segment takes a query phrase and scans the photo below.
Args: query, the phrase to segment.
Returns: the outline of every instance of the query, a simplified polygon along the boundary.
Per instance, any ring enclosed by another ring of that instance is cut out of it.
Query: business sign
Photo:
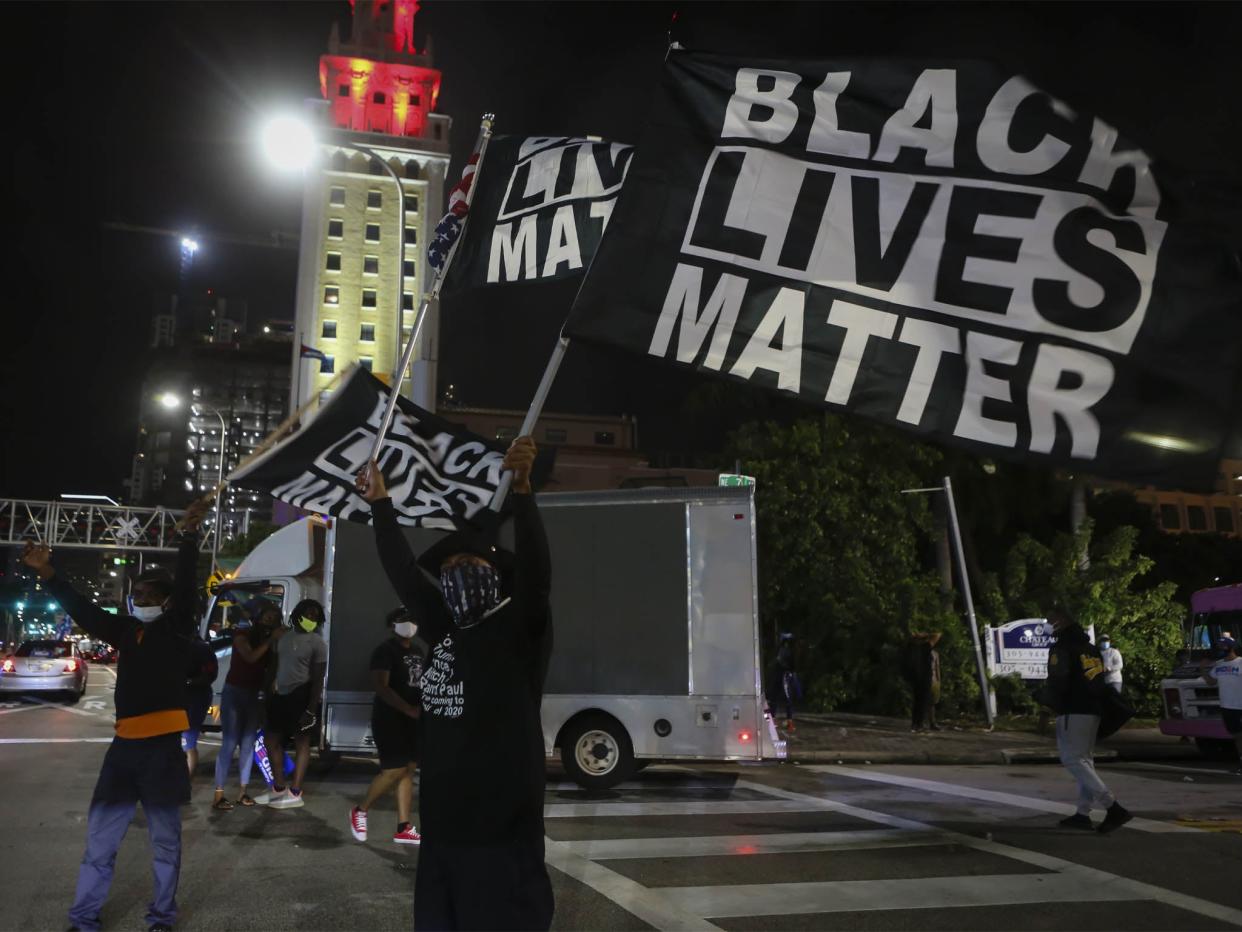
[[[1023,679],[1044,680],[1047,676],[1047,661],[1049,649],[1054,640],[1052,625],[1044,618],[1017,619],[999,627],[987,627],[988,661],[992,676],[1020,675]],[[1093,644],[1095,639],[1094,626],[1089,626],[1087,634]]]

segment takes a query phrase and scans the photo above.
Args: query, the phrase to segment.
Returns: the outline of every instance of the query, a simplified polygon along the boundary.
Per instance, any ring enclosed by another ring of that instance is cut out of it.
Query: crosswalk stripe
[[[548,865],[583,883],[656,929],[683,932],[720,932],[719,928],[698,915],[681,908],[668,897],[665,891],[652,889],[577,854],[566,843],[545,839],[545,860]]]
[[[755,814],[817,811],[833,807],[814,802],[803,801],[769,800],[736,800],[628,803],[557,803],[545,804],[545,818],[578,818],[700,815]]]
[[[792,832],[785,834],[705,836],[626,839],[595,839],[563,842],[567,849],[580,856],[599,861],[623,859],[672,858],[819,852],[926,846],[944,843],[944,837],[934,829],[923,832],[877,829],[860,831],[818,832]]]
[[[1095,880],[1072,874],[1021,874],[851,881],[803,882],[743,885],[660,888],[663,893],[682,910],[707,918],[805,914],[902,909],[932,909],[1051,902],[1118,900],[1132,899],[1126,890],[1100,890]]]
[[[856,779],[899,786],[979,801],[994,802],[1059,815],[1069,815],[1076,811],[1073,805],[1037,798],[1002,792],[985,790],[975,787],[834,765],[810,765],[807,769],[823,773],[831,773]],[[1142,818],[1135,818],[1128,824],[1129,828],[1154,833],[1175,833],[1197,831],[1191,827]]]

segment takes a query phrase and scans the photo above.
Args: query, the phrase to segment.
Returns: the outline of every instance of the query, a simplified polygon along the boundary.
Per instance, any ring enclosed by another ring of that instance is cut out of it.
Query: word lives
[[[492,283],[547,279],[582,269],[595,250],[606,227],[632,157],[633,147],[624,144],[560,137],[537,137],[524,140],[510,175],[491,236],[486,281]]]

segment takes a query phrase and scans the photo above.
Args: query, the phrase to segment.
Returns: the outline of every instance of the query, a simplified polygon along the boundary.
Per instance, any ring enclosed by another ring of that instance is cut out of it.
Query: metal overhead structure
[[[146,508],[104,504],[13,499],[0,499],[0,545],[17,546],[29,541],[45,543],[54,548],[151,553],[175,552],[177,548],[176,524],[185,513],[160,507]],[[200,550],[209,551],[211,535],[202,535]]]

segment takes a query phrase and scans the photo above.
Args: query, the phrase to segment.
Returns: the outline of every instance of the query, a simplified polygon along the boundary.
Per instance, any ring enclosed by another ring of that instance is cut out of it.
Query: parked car
[[[114,663],[117,658],[117,650],[112,646],[105,643],[101,643],[93,648],[87,655],[89,662],[108,663]]]
[[[5,659],[0,667],[0,694],[31,693],[63,693],[71,703],[76,703],[85,692],[88,679],[88,664],[74,642],[63,640],[32,640],[22,643],[13,656]]]

